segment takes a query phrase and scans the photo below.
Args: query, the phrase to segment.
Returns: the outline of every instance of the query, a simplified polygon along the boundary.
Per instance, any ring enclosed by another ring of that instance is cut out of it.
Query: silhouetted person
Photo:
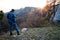
[[[0,20],[2,20],[4,15],[4,13],[1,9],[0,14]]]
[[[14,27],[15,28],[17,32],[17,35],[19,35],[18,26],[16,22],[16,16],[14,15],[14,11],[16,10],[12,9],[7,15],[7,17],[9,25],[9,29],[10,35],[12,35],[12,31]]]
[[[3,19],[4,13],[1,9],[0,14],[0,33],[2,31],[3,23]]]

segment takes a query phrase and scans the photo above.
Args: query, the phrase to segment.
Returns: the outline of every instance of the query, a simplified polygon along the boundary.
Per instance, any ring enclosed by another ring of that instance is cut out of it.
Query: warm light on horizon
[[[46,6],[47,2],[47,0],[40,0],[40,5],[39,6],[40,8],[44,8]]]
[[[44,6],[46,6],[47,1],[46,3],[47,0],[0,0],[0,9],[4,11],[5,12],[7,12],[11,10],[12,9],[18,9],[26,7],[35,7],[40,8],[44,8]]]

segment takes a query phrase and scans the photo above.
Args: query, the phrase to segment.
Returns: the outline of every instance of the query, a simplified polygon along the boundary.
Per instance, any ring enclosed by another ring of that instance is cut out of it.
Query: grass
[[[43,27],[39,28],[27,28],[29,29],[25,32],[24,33],[20,31],[20,33],[23,35],[15,37],[10,37],[8,32],[7,34],[6,34],[2,36],[0,36],[0,40],[6,40],[4,39],[9,40],[60,40],[60,27]],[[16,32],[12,32],[15,34],[16,34]]]
[[[14,37],[9,35],[9,32],[5,33],[4,35],[0,35],[0,40],[60,40],[60,27],[58,27],[55,25],[51,24],[47,21],[46,20],[41,23],[46,27],[34,28],[28,28],[28,30],[24,32],[20,31],[22,30],[19,31],[21,35],[22,36],[18,36]],[[16,35],[16,33],[17,32],[13,31],[13,34]]]

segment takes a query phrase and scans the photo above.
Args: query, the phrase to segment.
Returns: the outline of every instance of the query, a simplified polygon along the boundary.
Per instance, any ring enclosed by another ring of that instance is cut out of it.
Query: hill
[[[34,8],[34,7],[25,7],[25,8],[21,8],[21,9],[15,10],[14,14],[16,15],[16,20],[19,27],[19,28],[39,28],[39,27],[51,27],[51,26],[54,26],[52,24],[50,24],[50,22],[47,20],[47,12],[45,10],[41,10],[42,9]],[[8,12],[5,15],[3,19],[3,22],[4,24],[0,27],[1,29],[0,30],[1,30],[1,32],[7,32],[8,31],[8,27],[9,27],[8,21],[7,21],[7,17],[6,17]],[[3,28],[2,28],[3,27]],[[3,30],[2,30],[3,29]]]

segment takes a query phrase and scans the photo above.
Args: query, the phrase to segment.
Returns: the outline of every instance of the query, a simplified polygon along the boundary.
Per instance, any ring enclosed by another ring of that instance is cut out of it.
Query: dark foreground
[[[6,34],[0,36],[0,40],[60,40],[60,27],[43,27],[39,28],[28,28],[28,30],[24,32],[20,31],[21,36],[20,34],[20,36],[13,37],[13,36],[9,36],[9,35],[8,31]],[[16,34],[15,30],[14,32],[13,30],[14,35]]]

